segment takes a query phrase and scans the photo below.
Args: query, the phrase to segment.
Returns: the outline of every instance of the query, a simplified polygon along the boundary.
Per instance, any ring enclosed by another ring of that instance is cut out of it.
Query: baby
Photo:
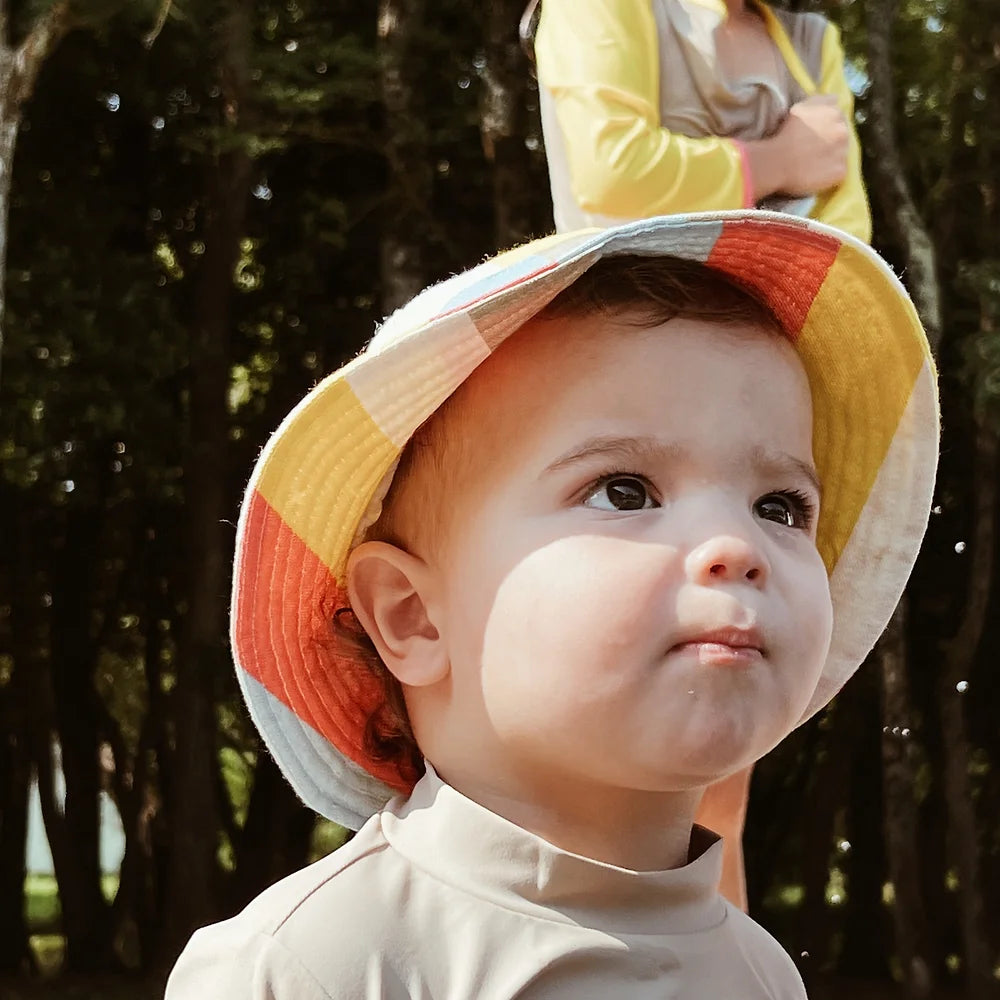
[[[718,893],[723,844],[693,820],[704,788],[753,763],[834,696],[876,640],[899,598],[926,527],[936,462],[938,417],[933,364],[914,309],[888,267],[859,241],[816,223],[752,211],[661,218],[536,241],[427,290],[385,323],[363,354],[315,387],[264,448],[246,495],[237,543],[232,633],[241,684],[256,725],[297,792],[316,810],[360,832],[344,848],[267,890],[235,918],[196,933],[170,977],[168,1000],[570,998],[802,998],[796,966],[768,934]]]

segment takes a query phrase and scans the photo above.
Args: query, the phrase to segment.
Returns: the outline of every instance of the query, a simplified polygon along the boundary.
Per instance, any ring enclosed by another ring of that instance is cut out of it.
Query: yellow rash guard
[[[757,8],[782,60],[776,77],[726,82],[716,64],[713,31],[727,14],[722,0],[544,0],[535,44],[543,121],[557,226],[561,230],[614,223],[651,215],[746,207],[751,188],[739,140],[765,138],[781,124],[791,104],[815,93],[834,94],[851,128],[847,178],[839,187],[809,200],[808,215],[869,241],[871,233],[870,215],[860,170],[860,148],[853,126],[853,97],[844,75],[844,56],[837,27],[817,15],[777,12],[759,2]]]

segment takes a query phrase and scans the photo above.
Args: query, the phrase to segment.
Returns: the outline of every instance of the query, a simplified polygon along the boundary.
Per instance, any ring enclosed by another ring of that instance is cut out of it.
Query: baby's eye
[[[611,476],[601,480],[588,490],[583,502],[585,506],[600,510],[611,511],[633,511],[658,507],[659,503],[651,496],[651,491],[642,479],[634,476]]]
[[[784,491],[767,494],[758,499],[754,504],[754,513],[763,519],[795,528],[807,528],[811,525],[814,514],[814,505],[807,496],[797,491]]]

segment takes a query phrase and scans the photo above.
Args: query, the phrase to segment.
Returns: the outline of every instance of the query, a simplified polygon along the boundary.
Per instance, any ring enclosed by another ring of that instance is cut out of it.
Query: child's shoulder
[[[398,904],[407,878],[400,858],[388,847],[377,815],[347,844],[325,858],[289,876],[265,890],[233,918],[198,930],[192,937],[171,974],[165,1000],[192,1000],[210,995],[218,1000],[264,996],[278,1000],[324,1000],[330,996],[325,984],[337,983],[338,995],[366,996],[368,955],[386,930],[386,913]],[[397,995],[386,982],[377,994],[390,1000]]]
[[[734,958],[742,959],[739,964],[752,971],[766,995],[783,1000],[804,1000],[806,994],[799,971],[791,957],[774,937],[762,926],[740,909],[727,902],[727,925]]]
[[[391,855],[379,821],[380,817],[375,816],[348,842],[324,858],[286,877],[268,888],[247,905],[236,918],[264,934],[280,937],[289,923],[297,923],[304,917],[319,916],[318,911],[350,901],[351,895],[363,885],[371,889],[373,882],[373,869],[380,869],[391,862]]]

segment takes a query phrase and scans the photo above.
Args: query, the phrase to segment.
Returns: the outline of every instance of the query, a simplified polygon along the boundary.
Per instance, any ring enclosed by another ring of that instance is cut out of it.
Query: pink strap
[[[741,141],[733,139],[733,142],[739,152],[743,182],[743,208],[751,208],[755,207],[753,195],[753,180],[750,162],[746,147]]]

